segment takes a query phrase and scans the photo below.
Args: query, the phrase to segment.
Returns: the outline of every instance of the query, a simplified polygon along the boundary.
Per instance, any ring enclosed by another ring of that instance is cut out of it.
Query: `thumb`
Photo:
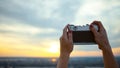
[[[94,35],[95,36],[97,36],[98,33],[92,24],[90,25],[90,29]]]

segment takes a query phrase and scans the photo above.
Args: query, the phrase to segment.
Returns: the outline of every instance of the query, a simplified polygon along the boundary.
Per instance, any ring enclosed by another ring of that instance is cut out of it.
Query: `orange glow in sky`
[[[7,45],[1,46],[4,44],[0,45],[0,56],[3,57],[7,57],[5,56],[10,57],[59,57],[59,53],[60,55],[59,50],[59,45],[54,44],[52,45],[48,48],[40,48],[38,45],[37,47],[33,46],[28,46],[30,47],[23,45],[25,46],[22,46],[18,47],[23,49],[14,49],[14,47],[9,47],[13,45]],[[87,56],[102,56],[102,52],[100,50],[98,51],[73,51],[71,55],[72,56],[84,56],[82,57]],[[116,56],[119,56],[120,52],[120,48],[113,48],[113,51]]]

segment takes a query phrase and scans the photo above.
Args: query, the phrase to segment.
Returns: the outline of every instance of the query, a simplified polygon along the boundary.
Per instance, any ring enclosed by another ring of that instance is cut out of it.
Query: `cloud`
[[[86,23],[90,23],[95,19],[96,20],[100,18],[101,16],[100,15],[102,10],[103,12],[105,5],[104,7],[104,2],[102,0],[96,1],[95,0],[93,1],[86,0],[82,2],[84,3],[81,5],[80,6],[75,15],[75,19],[74,19],[73,23],[77,24],[81,24],[82,25]],[[99,16],[100,16],[100,17],[99,18]]]
[[[48,19],[54,16],[56,16],[53,18],[58,17],[59,17],[59,13],[55,11],[58,10],[59,6],[59,0],[33,0],[35,1],[31,0],[30,1],[18,0],[17,1],[15,0],[13,1],[15,5],[16,4],[18,6],[23,7],[21,8],[25,9],[23,8],[28,9],[32,11],[33,11],[36,17],[36,18],[40,19],[38,18],[44,19]]]
[[[23,22],[27,24],[34,26],[33,25],[37,27],[53,27],[53,23],[54,25],[58,25],[59,22],[57,21],[62,18],[59,17],[59,13],[57,12],[56,11],[58,6],[57,5],[57,0],[50,0],[52,1],[46,0],[33,0],[35,1],[31,0],[30,1],[18,0],[17,1],[15,0],[10,1],[6,0],[4,1],[0,1],[1,5],[0,3],[1,9],[0,7],[1,11],[0,9],[0,15],[16,19],[21,21],[25,21]],[[54,5],[55,5],[57,6],[53,6]],[[56,8],[55,8],[53,7],[57,7]],[[51,20],[53,19],[54,21]],[[48,3],[49,2],[51,3]]]
[[[49,51],[51,47],[51,46],[55,46],[59,47],[59,43],[58,40],[54,39],[47,38],[43,38],[45,39],[39,38],[40,39],[28,36],[22,36],[18,35],[14,34],[16,35],[10,34],[0,34],[0,55],[4,57],[5,56],[10,56],[8,57],[12,56],[16,57],[14,56],[19,56],[19,57],[21,56],[26,57],[24,56],[29,57],[27,56],[32,57],[34,56],[35,57],[39,56],[37,57],[45,57],[58,56],[59,54],[58,52],[53,55],[50,51],[49,53]],[[47,55],[49,54],[52,56]]]
[[[99,15],[100,14],[103,9],[104,11],[104,2],[100,1],[87,1],[89,2],[85,1],[84,3],[86,4],[82,5],[78,12],[80,12],[78,13],[83,16],[94,15],[92,16]]]
[[[0,15],[2,15],[13,18],[21,20],[30,25],[33,25],[38,27],[39,26],[44,27],[42,26],[47,27],[53,27],[59,29],[63,28],[64,24],[65,26],[66,24],[71,22],[74,17],[74,14],[76,11],[80,2],[79,0],[75,0],[74,2],[71,0],[67,1],[69,0],[64,1],[60,0],[36,0],[32,1],[34,0],[28,0],[30,1],[26,0],[27,1],[21,0],[16,0],[18,1],[14,0],[9,1],[7,0],[3,0],[5,1],[0,1],[1,2],[0,7],[1,5]]]
[[[101,0],[96,0],[98,1],[94,0],[90,0],[92,1],[86,0],[84,0],[80,6],[79,7],[79,8],[75,14],[75,18],[73,22],[73,23],[78,24],[83,24],[90,23],[94,20],[103,20],[104,18],[102,17],[106,17],[104,16],[108,17],[109,19],[109,16],[106,16],[110,11],[111,12],[116,12],[114,11],[119,10],[119,9],[115,7],[120,7],[119,3],[120,5],[120,1],[116,0],[112,1],[114,0],[108,0],[110,1],[106,0],[107,1]],[[114,14],[115,18],[118,14],[114,13],[116,14],[112,13],[112,17]]]
[[[18,24],[14,23],[10,25],[5,24],[1,24],[0,26],[0,30],[3,31],[14,32],[16,32],[20,33],[18,32],[22,33],[35,34],[47,33],[56,32],[56,30],[51,28],[46,28],[48,29],[44,28],[38,28],[30,26],[23,24],[16,23]]]
[[[65,25],[69,23],[82,25],[90,23],[94,20],[101,20],[106,29],[108,33],[109,38],[112,48],[118,48],[119,48],[120,36],[119,37],[120,32],[119,23],[120,13],[119,7],[120,9],[120,1],[118,0],[74,0],[30,0],[0,0],[0,44],[1,44],[0,47],[5,46],[10,48],[7,49],[11,49],[11,55],[13,51],[22,50],[26,50],[26,52],[24,55],[28,53],[36,52],[35,56],[37,56],[37,54],[39,50],[39,48],[41,49],[40,52],[42,52],[42,51],[47,54],[49,52],[44,52],[54,43],[58,43],[55,45],[59,45],[59,38],[62,33],[62,30]],[[99,52],[94,52],[99,50],[98,49],[97,45],[93,46],[89,45],[91,46],[75,46],[75,51],[82,51],[84,52],[80,52],[86,54],[86,52],[83,51],[89,51],[91,52],[89,53],[93,55],[93,53],[97,55],[99,54]],[[31,52],[27,52],[30,50],[31,50]],[[117,49],[118,52],[119,49]],[[42,49],[43,47],[43,51]]]
[[[49,44],[56,42],[58,42],[58,39],[56,39],[57,34],[57,30],[52,28],[50,28],[36,27],[28,24],[24,24],[23,21],[20,21],[12,18],[6,17],[1,17],[0,20],[1,24],[0,22],[0,44],[1,48],[3,48],[8,47],[10,51],[11,50],[19,50],[17,51],[24,50],[32,50],[32,51],[40,49],[41,51],[42,49],[47,50],[51,45]],[[37,48],[39,49],[36,49]]]
[[[33,35],[36,34],[44,34],[49,33],[47,34],[52,33],[56,32],[56,30],[52,28],[44,28],[32,26],[28,24],[23,24],[23,22],[22,21],[14,20],[16,19],[4,18],[5,19],[2,18],[3,21],[1,21],[0,26],[0,31],[12,32],[23,33],[24,35],[24,33]]]
[[[102,23],[106,29],[107,33],[108,31],[108,36],[112,47],[119,47],[118,43],[119,43],[120,38],[119,33],[120,35],[120,30],[119,26],[120,24],[119,25],[120,18],[119,20],[120,16],[120,13],[119,15],[120,9],[119,10],[120,6],[120,1],[118,0],[105,0],[107,1],[101,0],[96,0],[98,1],[94,0],[89,0],[91,1],[87,0],[83,0],[85,1],[82,1],[82,3],[79,7],[79,8],[75,14],[75,17],[72,23],[75,24],[79,25],[83,25],[92,23],[92,21],[97,20],[103,21],[102,22]],[[85,49],[84,47],[83,49]],[[95,49],[94,47],[93,49]]]
[[[59,6],[59,0],[36,0],[32,1],[34,0],[28,0],[30,1],[26,0],[27,1],[21,0],[16,0],[18,1],[14,0],[10,1],[6,0],[5,1],[1,1],[1,7],[3,10],[7,10],[5,11],[7,12],[15,14],[14,13],[20,14],[24,14],[24,13],[28,16],[30,13],[31,15],[30,16],[34,15],[34,17],[36,17],[38,19],[48,19],[54,17],[55,19],[59,19],[57,17],[61,18],[59,17],[59,13],[55,10],[58,10]]]

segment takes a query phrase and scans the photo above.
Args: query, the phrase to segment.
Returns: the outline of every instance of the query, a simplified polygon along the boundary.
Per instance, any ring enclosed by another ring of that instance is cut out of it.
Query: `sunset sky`
[[[120,0],[0,0],[0,57],[58,57],[59,55],[59,39],[62,34],[62,31],[65,25],[69,23],[69,24],[80,25],[90,24],[92,21],[97,20],[102,21],[102,22],[106,29],[111,46],[115,56],[120,56]],[[71,56],[102,56],[102,52],[98,49],[97,45],[74,45],[74,50]]]

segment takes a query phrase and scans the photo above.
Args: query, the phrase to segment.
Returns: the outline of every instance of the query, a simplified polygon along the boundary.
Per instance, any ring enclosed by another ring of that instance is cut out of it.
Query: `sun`
[[[55,58],[53,58],[50,60],[54,63],[58,60]]]
[[[51,44],[51,45],[48,51],[52,53],[58,53],[59,51],[59,46],[56,44]]]

